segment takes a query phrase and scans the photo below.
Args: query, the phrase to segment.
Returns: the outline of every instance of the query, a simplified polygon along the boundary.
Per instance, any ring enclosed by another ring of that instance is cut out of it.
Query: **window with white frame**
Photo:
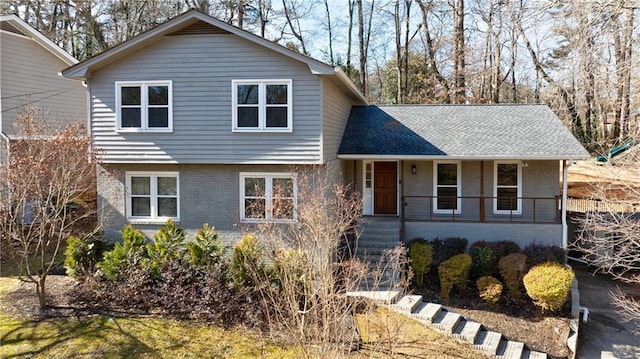
[[[520,162],[495,162],[494,167],[494,213],[499,214],[521,214],[522,210],[522,178]]]
[[[134,220],[138,219],[143,220],[155,220],[162,222],[168,219],[179,219],[179,176],[177,172],[126,172],[126,205],[127,219]]]
[[[278,221],[294,221],[296,217],[297,191],[296,178],[294,174],[286,173],[240,173],[240,211],[242,221],[249,222]]]
[[[121,132],[139,132],[143,131],[154,132],[167,132],[172,130],[172,81],[118,81],[116,85],[117,129]]]
[[[275,132],[292,132],[292,80],[232,80],[233,122],[233,131],[238,132],[250,132],[254,131]]]
[[[434,185],[433,194],[434,198],[433,203],[433,207],[434,213],[438,213],[449,214],[454,213],[458,214],[461,213],[461,173],[460,169],[461,165],[459,161],[440,161],[434,163],[434,170],[433,181]]]

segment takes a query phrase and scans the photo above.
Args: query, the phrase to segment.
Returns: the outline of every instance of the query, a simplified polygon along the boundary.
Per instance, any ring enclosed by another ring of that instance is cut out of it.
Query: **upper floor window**
[[[496,162],[494,165],[494,213],[499,214],[522,214],[522,178],[520,162]]]
[[[292,132],[292,80],[232,80],[233,104],[233,132],[251,132],[255,131],[274,132]]]
[[[451,162],[434,162],[434,185],[433,194],[434,198],[433,207],[434,213],[438,213],[449,214],[454,213],[458,214],[461,213],[461,174],[459,161]]]
[[[172,81],[121,81],[116,83],[117,130],[123,132],[134,132],[147,131],[168,132],[172,130]]]
[[[163,222],[170,218],[179,220],[179,177],[177,172],[126,172],[126,207],[127,219],[132,220],[147,220]]]
[[[242,221],[249,222],[263,222],[267,221],[284,222],[294,221],[296,217],[297,191],[296,180],[295,174],[285,173],[240,173],[240,211]]]

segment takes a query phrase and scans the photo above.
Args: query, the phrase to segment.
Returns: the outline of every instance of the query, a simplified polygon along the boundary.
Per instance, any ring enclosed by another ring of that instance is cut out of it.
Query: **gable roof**
[[[62,71],[63,76],[71,78],[86,80],[91,77],[91,73],[127,55],[159,40],[165,35],[198,33],[219,34],[230,33],[283,55],[307,65],[312,74],[330,76],[345,86],[350,94],[362,103],[366,103],[365,98],[339,67],[333,67],[327,64],[287,48],[256,35],[214,18],[196,10],[192,9],[136,36],[97,55],[83,61]]]
[[[78,63],[78,60],[65,51],[27,23],[16,15],[14,14],[10,14],[6,15],[0,15],[0,30],[29,37],[68,65],[70,66]]]
[[[529,160],[540,159],[558,160],[569,159],[585,159],[590,157],[587,152],[547,105],[407,105],[385,106],[357,106],[352,108],[337,156],[344,159],[375,158],[459,159]]]

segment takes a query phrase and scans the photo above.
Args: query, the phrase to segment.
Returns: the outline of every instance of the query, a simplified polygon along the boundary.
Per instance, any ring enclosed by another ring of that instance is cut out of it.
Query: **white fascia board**
[[[57,57],[70,66],[78,63],[79,61],[50,40],[45,36],[14,14],[8,15],[0,16],[0,21],[6,21],[16,28],[29,35],[29,37]]]

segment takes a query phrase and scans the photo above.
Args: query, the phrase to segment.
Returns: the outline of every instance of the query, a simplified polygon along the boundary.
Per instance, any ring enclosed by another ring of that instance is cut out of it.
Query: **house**
[[[87,123],[87,90],[81,82],[62,77],[60,73],[63,69],[78,62],[78,61],[14,14],[0,16],[0,151],[0,163],[7,163],[10,153],[10,143],[20,139],[20,134],[14,124],[20,113],[26,113],[31,105],[37,112],[34,117],[39,121],[44,121],[48,128],[55,129],[69,123]]]
[[[101,174],[98,179],[98,194],[107,238],[116,239],[124,225],[130,222],[150,235],[170,217],[192,231],[206,222],[215,225],[221,236],[231,240],[238,237],[238,224],[266,221],[295,221],[295,211],[278,215],[272,210],[276,185],[291,189],[286,200],[296,202],[296,174],[291,172],[291,166],[327,165],[340,180],[354,183],[364,196],[364,214],[374,222],[379,218],[399,227],[388,240],[393,243],[402,237],[463,235],[475,240],[483,236],[560,243],[562,239],[561,191],[559,187],[560,164],[589,156],[548,107],[540,105],[428,106],[370,106],[342,71],[210,17],[192,10],[113,48],[62,71],[65,77],[86,81],[90,95],[90,121],[94,145],[102,150]],[[258,212],[249,209],[257,203]]]

